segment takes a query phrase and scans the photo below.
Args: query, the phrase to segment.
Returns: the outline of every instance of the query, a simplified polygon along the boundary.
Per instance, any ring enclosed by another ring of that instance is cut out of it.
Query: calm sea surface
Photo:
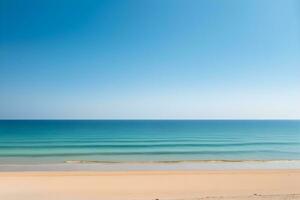
[[[0,163],[4,164],[19,163],[44,163],[85,162],[163,162],[168,161],[231,160],[237,161],[244,160],[300,160],[300,121],[289,121],[269,120],[265,121],[243,120],[159,120],[53,120],[31,121],[25,120],[11,121],[1,120],[0,125]]]

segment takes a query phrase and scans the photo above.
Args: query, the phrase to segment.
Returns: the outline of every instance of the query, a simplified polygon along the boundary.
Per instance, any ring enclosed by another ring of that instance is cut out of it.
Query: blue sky
[[[300,1],[296,0],[165,0],[103,0],[42,0],[1,0],[0,11],[0,118],[38,119],[57,118],[110,119],[216,119],[222,118],[231,119],[300,118]]]

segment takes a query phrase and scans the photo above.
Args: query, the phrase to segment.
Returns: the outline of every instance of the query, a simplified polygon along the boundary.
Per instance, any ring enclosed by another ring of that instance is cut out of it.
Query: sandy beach
[[[281,199],[300,199],[300,170],[203,170],[199,171],[141,171],[119,172],[0,172],[0,200],[97,200],[101,199],[110,200],[143,200],[166,199],[170,200],[183,199],[242,199],[270,199],[274,200]]]

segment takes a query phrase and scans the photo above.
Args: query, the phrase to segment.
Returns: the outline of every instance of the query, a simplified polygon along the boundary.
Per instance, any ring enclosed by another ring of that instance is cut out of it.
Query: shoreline
[[[152,200],[156,199],[163,200],[172,200],[221,199],[250,200],[266,199],[270,200],[293,199],[300,199],[300,169],[290,170],[221,170],[175,171],[139,171],[101,172],[97,171],[59,172],[0,172],[0,199],[13,200],[36,200],[40,199],[51,200],[97,200],[101,199],[112,200]]]
[[[112,162],[78,161],[74,161],[62,163],[51,163],[29,164],[0,164],[0,172],[19,171],[19,172],[26,171],[99,171],[97,172],[106,171],[166,171],[189,170],[193,171],[202,170],[259,170],[294,169],[300,169],[300,160],[263,160],[241,161],[214,161],[191,161],[169,162]]]
[[[264,162],[262,163],[269,162],[300,162],[300,160],[288,159],[260,160],[259,159],[255,160],[254,159],[252,160],[176,160],[156,161],[115,161],[87,160],[68,160],[64,161],[64,163],[79,164],[91,164],[95,163],[108,164],[119,164],[123,163],[134,164],[146,164],[148,163],[159,164],[186,163],[238,163],[249,162],[259,163]]]

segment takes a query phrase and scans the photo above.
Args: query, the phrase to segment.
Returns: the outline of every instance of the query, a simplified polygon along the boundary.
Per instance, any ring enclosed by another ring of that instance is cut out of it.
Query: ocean
[[[300,120],[295,120],[0,120],[0,164],[35,164],[58,163],[146,163],[198,162],[213,162],[263,161],[273,161],[300,160]]]

